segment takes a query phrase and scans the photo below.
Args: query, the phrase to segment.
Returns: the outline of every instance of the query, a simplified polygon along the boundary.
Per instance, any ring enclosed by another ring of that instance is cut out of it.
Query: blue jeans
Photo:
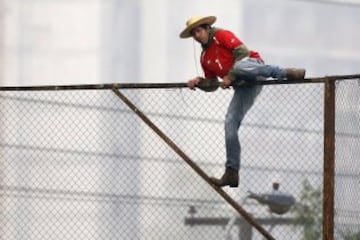
[[[225,135],[226,157],[226,162],[225,166],[236,170],[240,170],[240,161],[241,147],[238,135],[238,131],[242,121],[248,111],[254,103],[256,98],[262,90],[262,85],[255,85],[253,86],[234,88],[234,94],[229,104],[225,120]],[[237,78],[252,81],[271,77],[274,78],[283,79],[285,74],[283,69],[276,66],[266,65],[258,59],[248,58],[235,62],[234,68]]]

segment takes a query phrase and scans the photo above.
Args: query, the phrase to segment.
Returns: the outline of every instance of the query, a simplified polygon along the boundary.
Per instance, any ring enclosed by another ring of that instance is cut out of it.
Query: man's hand
[[[233,83],[232,82],[228,76],[224,76],[223,79],[223,80],[220,84],[221,88],[225,89],[231,87],[229,86]]]
[[[190,79],[187,83],[187,85],[190,89],[195,90],[196,85],[199,83],[200,79],[200,77],[196,77],[192,79]]]

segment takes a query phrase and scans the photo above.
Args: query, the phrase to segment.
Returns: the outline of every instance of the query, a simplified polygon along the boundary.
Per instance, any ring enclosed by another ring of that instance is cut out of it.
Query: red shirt
[[[205,77],[208,78],[223,77],[228,74],[229,71],[233,66],[235,59],[233,52],[235,48],[243,44],[244,43],[231,32],[223,29],[219,29],[215,31],[214,35],[210,41],[206,46],[203,46],[203,50],[201,54],[201,58],[200,60],[202,68],[203,68]],[[250,50],[249,53],[249,57],[254,58],[261,58],[258,52]]]

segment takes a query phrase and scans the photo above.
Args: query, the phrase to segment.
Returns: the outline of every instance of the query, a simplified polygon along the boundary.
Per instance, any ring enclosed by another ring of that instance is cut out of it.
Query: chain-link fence
[[[352,81],[338,82],[336,89],[336,114],[335,118],[336,124],[335,167],[336,165],[335,186],[335,235],[339,239],[360,239],[360,80]]]
[[[263,239],[262,235],[252,227],[231,207],[169,146],[110,90],[28,91],[0,91],[0,98],[0,220],[1,224],[0,239],[22,239],[195,239]],[[238,188],[224,188],[248,213],[276,239],[322,239],[324,139],[324,83],[309,84],[269,85],[264,87],[255,104],[244,120],[239,132],[242,147],[241,160],[240,183]],[[219,176],[224,172],[225,154],[223,121],[233,90],[219,90],[213,93],[183,89],[132,89],[120,91],[187,155],[210,176]],[[354,80],[336,82],[336,170],[335,225],[337,239],[350,239],[360,233],[359,181],[360,157],[359,134],[359,82]],[[293,198],[297,201],[281,214],[273,212],[266,201],[273,193],[273,182],[280,183],[280,188],[276,193],[287,199]]]

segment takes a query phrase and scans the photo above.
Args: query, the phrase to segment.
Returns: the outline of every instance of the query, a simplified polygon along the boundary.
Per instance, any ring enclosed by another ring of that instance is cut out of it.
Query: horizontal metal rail
[[[30,86],[0,86],[0,91],[47,91],[70,90],[95,90],[128,89],[148,89],[171,88],[186,88],[187,86],[185,82],[180,83],[119,83],[97,84],[91,84],[69,85],[52,85]],[[289,84],[316,83],[323,83],[330,80],[343,80],[360,79],[360,74],[355,74],[351,75],[337,75],[321,77],[313,78],[307,78],[299,80],[281,80],[273,79],[248,82],[250,81],[238,81],[234,86],[264,85]],[[219,86],[217,84],[213,86]]]
[[[183,220],[185,225],[196,226],[202,225],[209,226],[219,226],[226,227],[229,223],[231,219],[232,218],[224,217],[187,217]],[[273,217],[269,218],[254,218],[254,219],[258,224],[265,225],[303,225],[303,223],[296,220],[297,219],[286,217]],[[234,223],[235,224],[243,224],[245,221],[242,217],[237,217]]]

